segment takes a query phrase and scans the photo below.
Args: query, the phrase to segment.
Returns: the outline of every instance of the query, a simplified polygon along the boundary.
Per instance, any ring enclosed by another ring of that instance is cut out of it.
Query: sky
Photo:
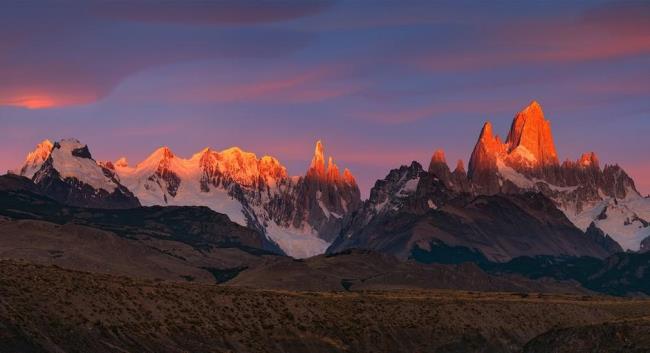
[[[0,4],[0,171],[17,167],[40,140],[73,137],[87,144],[96,160],[115,160],[124,155],[133,165],[164,144],[184,158],[208,146],[218,150],[236,146],[263,155],[276,156],[294,176],[303,174],[309,165],[316,140],[322,140],[326,151],[341,168],[348,167],[358,179],[363,195],[392,169],[416,159],[426,167],[435,149],[443,148],[452,167],[459,158],[467,162],[484,121],[490,120],[503,138],[515,114],[533,100],[539,101],[552,126],[560,159],[577,159],[582,152],[596,151],[602,163],[618,163],[632,176],[643,195],[650,193],[650,2],[566,1],[292,0],[127,0],[41,0],[3,0]]]

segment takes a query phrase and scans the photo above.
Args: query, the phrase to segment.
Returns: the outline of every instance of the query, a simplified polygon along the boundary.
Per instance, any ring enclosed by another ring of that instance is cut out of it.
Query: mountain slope
[[[604,235],[586,235],[575,227],[553,203],[543,195],[534,193],[518,194],[481,195],[475,196],[450,190],[440,178],[424,170],[414,161],[410,166],[392,170],[386,178],[376,183],[369,198],[354,216],[350,224],[327,251],[336,252],[351,248],[363,248],[393,254],[403,259],[414,258],[423,262],[436,262],[491,261],[504,262],[520,256],[551,255],[556,256],[590,256],[602,258],[622,249],[607,242]],[[445,259],[452,251],[458,251],[453,259]]]
[[[576,281],[586,288],[598,292],[610,295],[625,296],[650,296],[650,253],[641,253],[621,252],[604,259],[600,259],[588,257],[572,258],[562,258],[541,256],[537,257],[524,257],[515,259],[507,263],[497,264],[498,263],[481,264],[482,268],[493,274],[519,274],[531,279],[550,278],[562,281],[571,280]]]
[[[535,338],[525,345],[523,352],[529,353],[642,353],[650,351],[650,320],[644,318],[633,320],[618,320],[605,323],[553,329]]]
[[[260,233],[232,222],[225,215],[219,214],[205,207],[142,207],[127,209],[91,209],[63,205],[39,193],[38,188],[28,179],[14,175],[0,176],[0,256],[6,258],[23,259],[40,263],[56,264],[64,267],[142,277],[182,280],[214,281],[213,275],[219,271],[247,267],[282,254],[282,250]]]
[[[356,291],[412,289],[455,289],[481,291],[542,292],[588,294],[589,292],[571,282],[531,280],[518,276],[490,276],[474,264],[450,265],[431,264],[427,265],[410,261],[401,261],[392,256],[368,251],[350,250],[342,253],[322,255],[299,261],[288,259],[281,259],[245,270],[226,285],[270,289],[312,291]]]

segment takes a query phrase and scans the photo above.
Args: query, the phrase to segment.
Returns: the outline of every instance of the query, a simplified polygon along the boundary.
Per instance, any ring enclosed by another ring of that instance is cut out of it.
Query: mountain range
[[[584,153],[577,161],[559,161],[550,125],[538,103],[534,101],[515,116],[505,142],[495,135],[491,123],[485,123],[469,160],[467,172],[461,160],[451,172],[442,149],[435,152],[426,171],[417,161],[393,170],[373,187],[367,200],[361,200],[359,188],[352,173],[346,169],[341,173],[331,156],[326,162],[323,144],[317,141],[312,162],[303,176],[289,176],[285,167],[275,158],[268,156],[259,157],[235,147],[220,151],[205,148],[187,159],[177,156],[167,147],[159,148],[143,161],[132,166],[123,158],[113,162],[94,161],[87,146],[74,139],[65,139],[57,142],[43,141],[27,157],[23,165],[9,172],[30,179],[38,193],[67,206],[106,209],[130,209],[142,206],[205,206],[258,233],[285,254],[297,258],[361,248],[387,253],[404,259],[456,263],[466,260],[505,262],[521,256],[586,256],[602,258],[624,250],[639,250],[644,239],[650,236],[650,199],[640,196],[631,177],[618,165],[601,166],[595,152]]]
[[[167,146],[159,148],[143,161],[132,167],[122,158],[115,162],[97,162],[93,160],[87,146],[74,139],[65,139],[58,142],[43,141],[27,157],[24,165],[12,172],[31,179],[44,194],[64,204],[82,207],[109,208],[130,208],[140,206],[206,206],[213,210],[227,215],[232,221],[260,232],[279,245],[287,255],[298,257],[307,257],[323,253],[340,230],[347,216],[361,204],[359,189],[353,175],[347,168],[341,173],[331,157],[326,165],[323,145],[317,141],[312,163],[304,176],[291,177],[277,159],[266,155],[261,158],[235,147],[219,152],[207,148],[187,159],[176,156]]]

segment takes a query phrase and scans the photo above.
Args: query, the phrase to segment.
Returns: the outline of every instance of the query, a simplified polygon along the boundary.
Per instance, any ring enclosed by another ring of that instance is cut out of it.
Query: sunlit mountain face
[[[131,167],[124,156],[114,162],[94,160],[87,146],[74,139],[66,139],[55,142],[44,140],[28,153],[24,162],[9,173],[31,179],[45,194],[61,202],[79,207],[128,208],[139,206],[204,206],[226,215],[233,222],[257,230],[291,257],[305,258],[331,251],[359,247],[392,252],[400,248],[397,234],[404,233],[401,228],[379,237],[403,213],[411,212],[418,217],[430,210],[444,210],[448,204],[462,209],[441,211],[460,215],[472,206],[467,200],[487,196],[540,194],[541,200],[513,201],[539,210],[540,204],[544,213],[557,215],[546,223],[558,222],[560,240],[565,232],[600,232],[605,237],[614,239],[615,248],[637,251],[650,236],[650,199],[639,192],[633,179],[617,164],[601,165],[595,152],[583,153],[575,162],[568,159],[560,164],[550,123],[537,100],[532,102],[515,115],[506,139],[502,140],[494,131],[491,122],[485,122],[469,160],[467,173],[461,159],[452,173],[443,149],[436,150],[426,171],[414,160],[410,166],[391,170],[386,178],[375,183],[367,200],[362,203],[358,183],[348,168],[342,174],[330,155],[326,164],[324,145],[317,140],[311,163],[303,175],[291,177],[278,159],[267,155],[260,158],[235,146],[218,152],[206,147],[189,158],[179,157],[166,146],[157,149],[142,161]],[[570,243],[569,249],[537,249],[531,244],[523,251],[516,246],[501,248],[503,240],[498,248],[484,251],[484,256],[493,260],[507,260],[522,256],[557,255],[579,256],[607,254],[610,246],[588,252],[589,246]],[[529,236],[545,226],[541,223],[524,230],[523,224],[533,222],[502,205],[504,211],[489,217],[493,223],[516,217],[508,228]],[[434,241],[456,244],[459,240],[436,236],[440,231],[434,228],[409,240],[401,251],[402,256],[408,257],[413,246],[428,246],[429,236],[434,235]],[[380,228],[369,236],[383,246],[390,243],[390,249],[376,249],[373,242],[355,239],[376,226]],[[480,221],[470,218],[459,222],[466,225],[454,230],[443,229],[441,234],[453,234],[460,229],[475,227]],[[483,236],[493,241],[499,230],[493,229]],[[471,249],[481,249],[481,245],[459,241]],[[551,239],[549,235],[541,234],[532,239]],[[435,220],[430,223],[436,226],[450,221]]]
[[[387,170],[412,159],[427,165],[432,150],[444,147],[448,160],[467,162],[474,146],[474,129],[488,119],[494,131],[508,131],[512,114],[534,98],[543,104],[547,120],[551,121],[559,162],[594,150],[601,165],[618,163],[634,178],[640,194],[650,194],[648,105],[650,49],[648,3],[639,1],[616,2],[602,1],[571,3],[506,1],[493,4],[415,1],[219,1],[215,2],[153,1],[114,2],[74,1],[3,2],[0,6],[0,144],[0,171],[16,167],[37,141],[74,137],[90,145],[97,160],[114,160],[123,154],[131,161],[142,161],[156,148],[165,144],[179,156],[191,156],[201,145],[223,150],[235,145],[259,155],[268,154],[282,161],[289,175],[301,175],[310,161],[314,140],[323,140],[338,163],[352,169],[364,199],[376,180],[384,177]]]
[[[650,1],[310,0],[1,0],[0,9],[0,352],[238,352],[400,352],[535,353],[650,352]]]

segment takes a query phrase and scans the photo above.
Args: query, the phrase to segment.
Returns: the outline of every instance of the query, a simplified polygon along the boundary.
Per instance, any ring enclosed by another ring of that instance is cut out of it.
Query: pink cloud
[[[471,46],[445,51],[431,51],[426,54],[404,59],[415,66],[429,70],[440,71],[461,71],[505,67],[521,64],[556,64],[573,63],[597,60],[608,60],[650,54],[650,4],[642,3],[598,8],[588,12],[578,19],[544,17],[524,19],[485,27],[481,32],[482,40]]]
[[[109,95],[118,84],[131,75],[153,68],[198,60],[269,58],[286,55],[310,43],[314,37],[310,34],[277,28],[213,29],[208,30],[194,26],[161,26],[153,24],[126,24],[118,20],[93,17],[87,6],[114,5],[150,6],[155,3],[147,0],[111,2],[90,0],[81,2],[66,2],[59,4],[16,4],[0,10],[0,75],[2,82],[0,86],[0,105],[37,109],[51,108],[92,103]],[[251,1],[242,2],[229,1],[207,2],[167,1],[160,6],[183,17],[181,7],[200,12],[202,6],[215,6],[226,13],[233,8],[238,8],[249,15],[234,16],[235,21],[263,21],[305,15],[327,1],[318,1],[285,8],[286,2],[263,2],[268,5],[251,8]]]

